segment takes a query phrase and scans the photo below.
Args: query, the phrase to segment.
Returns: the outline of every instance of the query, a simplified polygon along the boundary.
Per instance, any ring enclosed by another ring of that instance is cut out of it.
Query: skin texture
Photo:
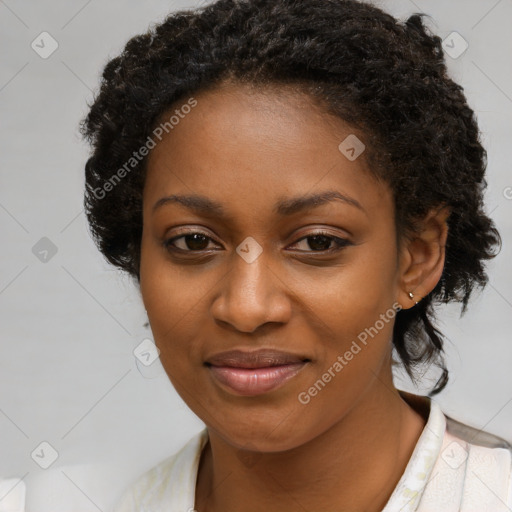
[[[350,162],[337,147],[353,130],[340,120],[323,113],[307,96],[281,89],[254,90],[235,83],[194,95],[198,103],[149,154],[143,200],[143,227],[140,282],[142,296],[164,369],[181,397],[208,427],[210,438],[201,458],[196,491],[196,510],[203,512],[310,510],[381,511],[402,475],[426,420],[401,398],[393,384],[391,369],[392,320],[388,322],[307,405],[298,400],[299,393],[306,391],[347,351],[359,334],[378,320],[396,302],[407,309],[434,288],[443,271],[447,210],[432,212],[426,217],[422,234],[397,248],[392,193],[386,184],[376,181],[368,172],[363,155]],[[306,356],[312,361],[282,387],[262,395],[247,397],[233,395],[218,385],[203,362],[215,353],[232,349],[255,349],[263,346]],[[340,200],[282,217],[273,208],[278,200],[333,189],[358,201],[363,210]],[[195,213],[178,203],[169,203],[153,211],[155,202],[171,194],[201,194],[224,205],[228,218]],[[185,228],[211,238],[187,245],[184,237],[174,243],[188,253],[177,255],[164,246],[165,241],[182,234]],[[235,250],[249,236],[262,247],[262,253],[249,265]],[[320,228],[351,243],[335,253],[336,242],[308,243]]]

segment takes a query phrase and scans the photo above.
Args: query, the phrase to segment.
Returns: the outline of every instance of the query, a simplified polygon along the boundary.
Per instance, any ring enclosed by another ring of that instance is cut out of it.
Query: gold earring
[[[412,292],[408,292],[408,294],[412,301],[414,298],[414,296]],[[415,304],[418,304],[419,302],[420,301],[415,301]]]

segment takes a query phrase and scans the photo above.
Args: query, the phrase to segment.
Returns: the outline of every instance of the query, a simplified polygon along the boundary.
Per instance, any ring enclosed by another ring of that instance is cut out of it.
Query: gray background
[[[1,110],[0,193],[1,256],[0,297],[2,357],[0,363],[0,477],[22,477],[27,487],[26,511],[107,511],[123,487],[132,479],[174,451],[203,426],[175,393],[158,361],[148,367],[139,364],[131,352],[151,332],[142,326],[146,320],[137,289],[127,277],[105,263],[89,236],[82,208],[83,168],[89,150],[78,134],[78,124],[92,99],[104,63],[119,52],[129,37],[146,30],[151,23],[160,21],[168,12],[200,4],[187,1],[40,1],[0,0],[0,106]],[[509,326],[512,309],[512,278],[510,270],[512,233],[512,145],[510,141],[512,97],[510,58],[512,51],[512,0],[444,1],[396,0],[377,3],[400,19],[417,11],[432,15],[429,26],[444,39],[454,30],[461,34],[470,47],[456,59],[446,56],[452,77],[463,85],[470,105],[476,112],[489,159],[486,204],[503,237],[502,253],[489,264],[490,283],[483,293],[476,294],[465,317],[459,318],[459,306],[451,306],[440,312],[440,328],[450,341],[446,346],[451,377],[449,388],[436,398],[445,412],[461,421],[512,440],[512,347]],[[51,444],[60,456],[48,470],[41,469],[30,456],[43,440]],[[51,56],[44,60],[30,46],[43,30],[49,32],[60,46]],[[46,236],[58,251],[44,263],[33,252],[33,246]],[[398,378],[398,386],[417,392],[411,385]]]

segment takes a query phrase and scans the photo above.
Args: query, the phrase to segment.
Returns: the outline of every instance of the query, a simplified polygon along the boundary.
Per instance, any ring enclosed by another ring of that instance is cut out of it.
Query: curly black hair
[[[497,254],[494,250],[502,241],[493,221],[484,212],[483,193],[487,183],[484,177],[487,160],[473,111],[467,104],[462,88],[448,77],[440,37],[432,34],[423,22],[423,13],[412,14],[404,23],[371,4],[352,0],[219,0],[199,8],[174,12],[143,34],[130,38],[121,53],[104,66],[100,89],[80,125],[81,132],[93,148],[85,167],[86,185],[84,204],[93,239],[108,261],[140,280],[139,270],[142,228],[142,199],[146,159],[136,151],[149,141],[163,115],[190,95],[231,82],[258,87],[285,86],[306,93],[327,113],[345,121],[364,138],[367,158],[373,176],[388,183],[393,193],[398,242],[416,233],[422,219],[431,209],[446,205],[450,208],[444,270],[436,287],[413,308],[397,312],[392,344],[412,381],[420,364],[435,363],[442,371],[429,397],[444,389],[449,378],[443,356],[443,335],[434,325],[436,303],[461,302],[463,315],[475,284],[482,288],[489,282],[483,263]]]

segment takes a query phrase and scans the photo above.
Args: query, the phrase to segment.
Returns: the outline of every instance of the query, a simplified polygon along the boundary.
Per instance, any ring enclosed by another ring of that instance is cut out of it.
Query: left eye
[[[329,251],[334,251],[339,250],[344,247],[350,244],[348,240],[337,237],[322,232],[318,232],[320,233],[311,234],[304,237],[299,240],[296,244],[310,240],[307,244],[314,252]],[[334,242],[335,246],[334,248],[329,246]]]

